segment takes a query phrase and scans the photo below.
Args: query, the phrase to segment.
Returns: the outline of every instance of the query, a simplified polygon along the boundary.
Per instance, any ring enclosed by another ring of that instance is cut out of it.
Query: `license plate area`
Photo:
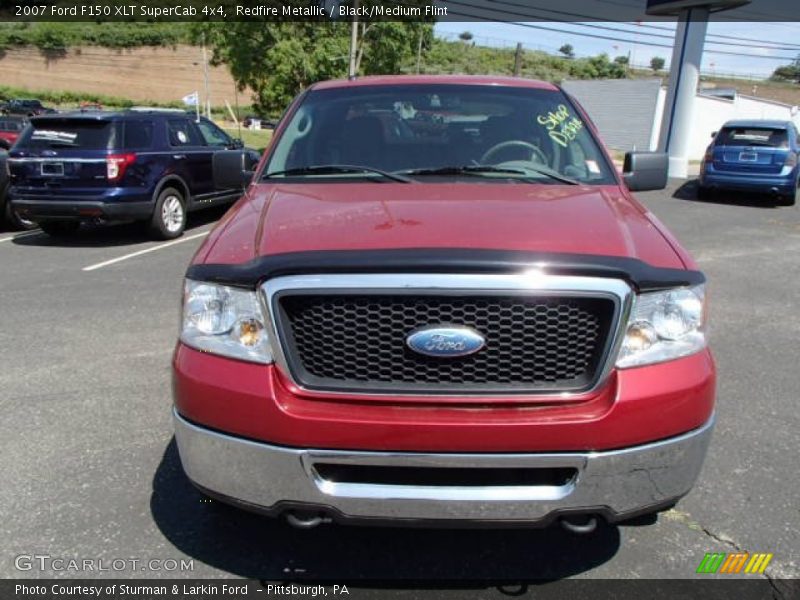
[[[743,162],[753,162],[757,161],[758,155],[754,152],[741,152],[739,155],[739,160]]]
[[[53,177],[53,176],[62,177],[64,176],[64,162],[41,162],[41,172],[42,176],[46,176]]]

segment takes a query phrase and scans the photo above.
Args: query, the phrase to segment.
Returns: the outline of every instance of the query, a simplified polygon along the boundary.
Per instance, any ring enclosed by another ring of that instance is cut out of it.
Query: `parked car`
[[[7,152],[0,150],[0,225],[4,225],[6,228],[15,229],[31,229],[35,227],[35,223],[31,221],[21,218],[12,208],[8,200],[8,190],[9,186],[7,164]]]
[[[232,138],[210,121],[203,118],[197,121],[183,112],[151,110],[133,110],[118,112],[78,112],[53,116],[34,117],[10,154],[11,202],[19,214],[36,222],[50,235],[62,235],[75,232],[82,221],[101,222],[144,221],[157,238],[168,239],[180,236],[185,228],[187,212],[232,201],[238,196],[237,190],[215,188],[211,172],[213,154],[221,150],[242,147],[241,141]]]
[[[46,114],[52,114],[58,112],[54,109],[46,107],[39,100],[33,99],[12,99],[0,106],[0,112],[5,115],[13,115],[31,117]]]
[[[573,99],[551,83],[499,77],[396,76],[318,83],[294,100],[256,172],[242,171],[242,152],[217,153],[214,176],[223,188],[248,182],[243,196],[200,246],[185,277],[182,329],[173,360],[174,419],[180,459],[190,480],[211,496],[308,527],[329,521],[457,524],[546,524],[557,520],[576,533],[592,531],[600,517],[612,522],[668,508],[689,491],[701,467],[714,423],[715,366],[706,343],[704,277],[688,254],[630,191],[665,187],[668,157],[659,153],[628,153],[624,178],[617,173],[589,118]],[[407,127],[425,135],[388,136],[381,114],[402,105]],[[438,108],[448,113],[439,134],[414,116]]]
[[[78,109],[83,112],[90,111],[101,111],[105,109],[102,104],[98,102],[85,101],[80,103]]]
[[[712,197],[718,190],[735,190],[768,194],[777,198],[784,204],[791,205],[795,204],[800,180],[800,168],[797,163],[800,150],[800,132],[792,122],[760,120],[738,120],[725,123],[721,130],[715,133],[702,161],[699,179],[698,195],[702,198]]]
[[[8,150],[15,142],[24,128],[25,126],[25,121],[18,117],[0,117],[0,149]]]
[[[247,129],[274,129],[276,122],[268,117],[256,115],[247,115],[242,121],[242,126]]]

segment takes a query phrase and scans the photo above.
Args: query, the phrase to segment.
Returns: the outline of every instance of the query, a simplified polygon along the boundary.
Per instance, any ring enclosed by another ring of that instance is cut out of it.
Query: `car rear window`
[[[759,127],[730,128],[723,128],[717,140],[717,145],[740,146],[746,146],[753,145],[783,148],[788,147],[788,137],[786,129]]]
[[[18,144],[17,148],[38,149],[55,149],[62,148],[86,150],[114,149],[117,138],[117,128],[115,123],[106,121],[48,119],[46,120],[31,120],[31,126],[25,133],[22,140]]]

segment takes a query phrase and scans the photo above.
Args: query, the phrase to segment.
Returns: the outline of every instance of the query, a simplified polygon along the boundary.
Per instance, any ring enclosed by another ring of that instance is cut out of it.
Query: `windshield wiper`
[[[357,165],[316,165],[312,166],[301,167],[263,174],[262,179],[267,179],[276,176],[290,176],[315,175],[336,174],[359,173],[369,173],[376,174],[393,181],[404,183],[413,183],[412,179],[401,174],[384,171],[373,167]]]
[[[545,169],[540,169],[533,166],[517,169],[518,168],[503,167],[491,165],[464,165],[460,166],[447,166],[435,168],[424,168],[401,171],[401,174],[418,176],[437,175],[466,175],[497,174],[522,175],[528,181],[532,181],[529,176],[530,172],[543,175],[554,180],[572,185],[580,185],[579,181],[570,178]]]

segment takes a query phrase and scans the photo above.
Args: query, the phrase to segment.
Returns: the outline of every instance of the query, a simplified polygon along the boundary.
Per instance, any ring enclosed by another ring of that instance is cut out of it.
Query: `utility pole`
[[[357,19],[359,0],[353,0],[353,16],[351,33],[350,52],[349,63],[348,78],[352,79],[356,77],[357,66],[356,62],[358,38],[358,17]]]
[[[416,74],[420,75],[421,67],[421,55],[422,51],[423,33],[424,29],[420,27],[419,37],[418,44],[417,55]]]
[[[205,101],[205,108],[206,116],[209,120],[211,117],[211,108],[209,88],[209,81],[208,64],[205,40],[205,32],[202,35],[202,49],[204,73]]]
[[[516,46],[515,56],[514,61],[514,77],[521,77],[521,69],[522,55],[523,47],[521,42],[518,42]]]

